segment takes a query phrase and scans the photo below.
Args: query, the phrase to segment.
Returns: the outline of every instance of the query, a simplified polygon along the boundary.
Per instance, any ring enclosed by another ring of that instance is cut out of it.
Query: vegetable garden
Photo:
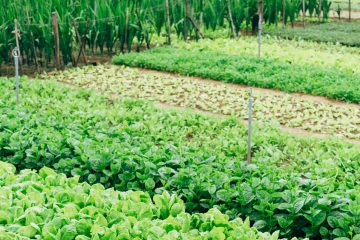
[[[331,2],[324,0],[246,0],[133,0],[68,0],[64,1],[0,0],[0,6],[4,8],[0,16],[0,70],[15,60],[15,69],[20,72],[26,67],[36,66],[36,75],[0,77],[0,239],[88,240],[144,239],[262,240],[291,239],[360,240],[360,74],[359,23],[328,21]],[[107,54],[105,65],[89,61]],[[310,17],[302,18],[304,8]],[[258,31],[259,37],[247,36]]]

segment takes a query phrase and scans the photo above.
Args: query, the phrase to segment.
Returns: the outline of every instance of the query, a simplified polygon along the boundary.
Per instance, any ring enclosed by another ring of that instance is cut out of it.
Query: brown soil
[[[20,71],[20,75],[25,75],[31,78],[32,78],[36,77],[39,73],[56,71],[56,68],[53,66],[46,68],[45,67],[37,69],[34,65],[30,65],[24,64],[23,66],[22,64]],[[112,57],[107,55],[96,55],[92,56],[87,56],[88,62],[90,64],[101,64],[110,63]],[[0,66],[0,76],[13,77],[15,76],[15,69],[14,65],[4,64]],[[79,65],[79,66],[83,66],[86,65],[82,62],[81,58]],[[66,70],[69,67],[65,67]]]

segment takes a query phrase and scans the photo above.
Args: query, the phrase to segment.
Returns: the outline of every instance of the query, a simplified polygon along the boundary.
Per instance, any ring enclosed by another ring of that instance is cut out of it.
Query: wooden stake
[[[30,33],[32,44],[32,46],[34,54],[34,58],[35,58],[34,60],[37,71],[38,69],[38,65],[37,56],[35,44],[33,32],[32,33],[31,26],[29,14],[27,9],[26,13],[27,17],[27,23]]]
[[[171,45],[171,24],[170,17],[169,4],[169,0],[165,0],[165,8],[167,21],[167,25],[168,39],[168,44]]]
[[[18,28],[17,18],[16,20],[15,18],[14,23],[14,31],[16,43],[16,46],[18,50],[19,56],[20,67],[21,67],[23,62],[22,63],[21,48],[20,50],[19,40],[21,39],[20,34],[20,30]]]
[[[234,38],[237,37],[236,30],[233,20],[232,15],[231,9],[230,0],[226,0],[226,2],[228,13],[229,21],[231,25],[232,30],[232,34]]]
[[[349,0],[349,22],[351,22],[351,0]]]
[[[59,36],[58,21],[58,17],[57,12],[53,12],[52,15],[52,21],[54,37],[55,51],[55,61],[57,70],[61,70],[60,55],[60,49]]]
[[[72,24],[74,28],[75,32],[77,36],[78,41],[80,45],[79,53],[77,58],[75,62],[76,67],[77,66],[81,55],[83,55],[83,60],[86,66],[87,64],[87,58],[83,48],[83,44],[84,45],[80,35],[78,31],[78,29],[76,25],[76,22],[74,18],[72,18]]]

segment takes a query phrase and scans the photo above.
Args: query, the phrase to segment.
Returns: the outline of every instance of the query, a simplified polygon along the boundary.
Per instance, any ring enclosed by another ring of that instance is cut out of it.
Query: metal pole
[[[251,163],[252,158],[251,154],[252,146],[251,142],[252,140],[252,108],[253,104],[252,93],[252,89],[250,89],[249,94],[249,103],[248,108],[249,106],[248,125],[248,149],[247,162],[250,163]]]
[[[14,57],[15,67],[16,84],[16,103],[18,104],[20,103],[20,99],[19,94],[20,96],[19,83],[19,58],[20,52],[19,54],[19,49],[15,48],[14,49],[12,53],[13,57]]]

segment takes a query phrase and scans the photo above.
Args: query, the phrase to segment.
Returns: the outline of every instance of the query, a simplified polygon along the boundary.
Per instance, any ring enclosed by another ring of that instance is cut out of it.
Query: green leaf
[[[326,219],[327,214],[325,212],[321,212],[319,213],[313,217],[313,222],[311,223],[315,226],[318,226],[322,224]]]
[[[300,211],[303,207],[305,203],[305,199],[303,198],[299,198],[301,199],[297,199],[294,204],[295,213],[301,212]]]
[[[255,222],[253,226],[254,227],[260,230],[266,227],[267,226],[267,222],[263,220],[259,220]]]
[[[338,219],[336,217],[332,216],[328,216],[327,221],[329,225],[333,228],[335,228],[339,225],[338,223]]]
[[[153,179],[152,178],[148,178],[145,182],[145,187],[147,191],[150,191],[154,189],[155,187],[155,183]]]

